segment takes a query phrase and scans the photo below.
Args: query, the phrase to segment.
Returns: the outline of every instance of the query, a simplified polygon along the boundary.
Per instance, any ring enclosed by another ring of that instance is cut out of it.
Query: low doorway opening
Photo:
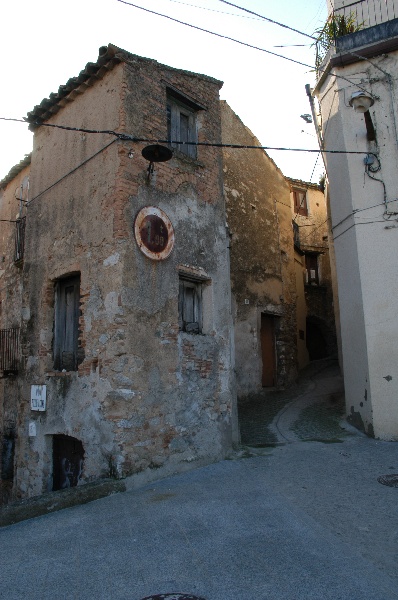
[[[331,355],[328,342],[328,333],[324,324],[320,320],[316,320],[313,318],[307,318],[306,327],[306,343],[310,361],[312,361],[326,358]]]
[[[81,441],[73,437],[60,434],[53,436],[53,491],[64,489],[77,486],[82,475],[84,462],[84,449]]]

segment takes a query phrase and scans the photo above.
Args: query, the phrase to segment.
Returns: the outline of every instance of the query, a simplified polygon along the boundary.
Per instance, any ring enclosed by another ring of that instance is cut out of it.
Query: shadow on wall
[[[327,325],[322,319],[315,317],[308,317],[306,323],[306,344],[310,361],[312,361],[330,357],[334,355],[336,351],[332,333]]]

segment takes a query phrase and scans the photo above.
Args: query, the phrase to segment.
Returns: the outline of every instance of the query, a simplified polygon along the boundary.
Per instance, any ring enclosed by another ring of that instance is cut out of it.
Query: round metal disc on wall
[[[166,214],[160,209],[156,207],[145,207],[140,210],[136,216],[134,224],[134,230],[136,241],[141,251],[149,258],[153,260],[163,260],[168,257],[172,250],[174,245],[174,230],[170,220]]]

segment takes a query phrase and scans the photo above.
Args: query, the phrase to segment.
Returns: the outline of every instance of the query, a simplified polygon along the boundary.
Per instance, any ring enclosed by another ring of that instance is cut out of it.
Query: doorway
[[[77,486],[78,482],[82,475],[84,459],[84,451],[82,442],[79,440],[70,436],[62,435],[53,435],[53,491],[64,489]]]
[[[269,314],[261,313],[261,327],[260,332],[262,364],[262,387],[272,387],[276,386],[276,356],[275,333],[275,317]]]

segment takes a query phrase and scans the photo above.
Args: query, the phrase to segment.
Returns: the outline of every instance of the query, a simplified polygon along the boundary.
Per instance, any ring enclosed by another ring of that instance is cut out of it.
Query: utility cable
[[[48,187],[38,194],[29,200],[26,204],[28,207],[35,200],[42,196],[45,193],[62,181],[67,177],[75,172],[80,168],[90,161],[109,147],[118,140],[114,139],[99,150],[95,153],[86,159],[70,171],[64,175]]]
[[[315,37],[296,29],[289,26],[273,20],[267,17],[261,15],[243,7],[234,4],[226,0],[219,0],[220,2],[248,13],[267,21],[277,25],[309,38],[314,40],[318,40]]]
[[[304,67],[312,69],[315,67],[302,62],[259,47],[236,39],[222,34],[217,33],[183,21],[177,19],[169,16],[146,8],[141,6],[136,5],[126,0],[116,0],[119,2],[158,16],[160,16],[167,19],[192,28],[215,36],[220,38],[229,40],[247,47],[284,59]]]
[[[167,19],[189,27],[198,30],[239,44],[286,60],[295,64],[314,70],[314,66],[279,54],[271,51],[236,39],[228,36],[211,31],[166,15],[129,2],[126,0],[116,0],[119,2],[158,16],[160,16]],[[355,86],[359,89],[367,93],[367,90],[360,85],[356,84],[344,76],[330,73],[330,76],[341,79]],[[326,69],[322,69],[318,68],[317,71],[321,73],[326,72]]]
[[[314,227],[314,229],[307,235],[303,238],[300,239],[300,243],[305,240],[309,238],[314,232],[328,222],[328,218],[323,222],[318,225],[319,226]]]
[[[207,11],[216,13],[224,15],[232,16],[238,18],[242,18],[260,21],[263,19],[261,18],[256,18],[244,15],[238,15],[234,13],[231,13],[205,7],[187,3],[188,2],[183,2],[180,0],[168,0],[171,2],[182,5]]]
[[[130,141],[134,143],[162,144],[173,145],[192,146],[211,147],[235,149],[250,149],[284,151],[301,152],[316,153],[323,152],[332,154],[373,155],[378,160],[377,155],[366,150],[360,151],[336,150],[327,150],[296,148],[253,145],[230,144],[224,143],[200,142],[195,142],[176,140],[152,138],[142,138],[121,132],[110,130],[100,130],[66,126],[47,123],[36,121],[30,122],[23,119],[12,119],[0,117],[0,120],[10,120],[36,126],[49,127],[69,131],[86,133],[91,134],[105,134],[112,135],[122,141]]]
[[[351,229],[359,225],[367,224],[382,223],[386,224],[387,222],[384,218],[383,220],[379,220],[363,222],[356,222],[351,225],[345,230],[336,236],[333,237],[334,241],[338,238],[343,235]],[[389,229],[391,227],[385,227],[385,228]]]

